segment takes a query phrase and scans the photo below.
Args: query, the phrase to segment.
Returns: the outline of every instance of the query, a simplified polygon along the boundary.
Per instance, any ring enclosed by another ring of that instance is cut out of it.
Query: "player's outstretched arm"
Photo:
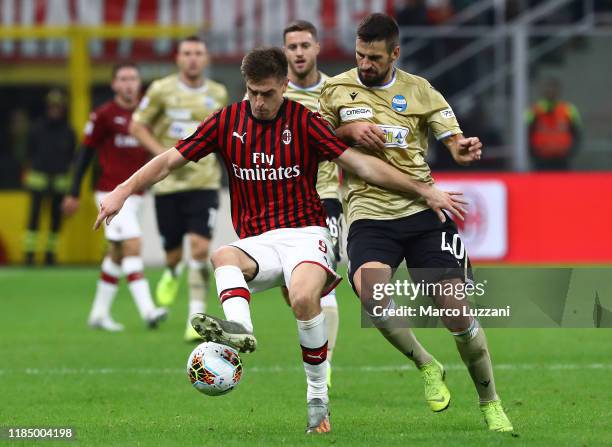
[[[455,161],[460,165],[465,166],[469,165],[473,162],[481,159],[483,146],[478,137],[465,137],[461,134],[455,134],[442,140],[451,153]]]
[[[129,127],[129,131],[143,146],[148,151],[155,156],[165,152],[167,148],[160,144],[155,138],[147,126],[143,123],[132,120]]]
[[[467,211],[462,206],[468,204],[462,198],[462,192],[445,192],[432,185],[412,179],[405,174],[381,160],[375,157],[363,154],[349,147],[341,156],[333,160],[342,168],[354,173],[370,183],[386,188],[409,193],[416,193],[424,198],[431,209],[435,211],[442,222],[447,220],[442,210],[446,210],[462,220]]]
[[[119,212],[127,198],[132,194],[145,189],[167,177],[170,172],[183,166],[188,162],[174,147],[155,157],[137,171],[128,179],[119,185],[101,201],[99,213],[94,224],[94,229],[98,229],[104,220],[109,223],[115,215]]]

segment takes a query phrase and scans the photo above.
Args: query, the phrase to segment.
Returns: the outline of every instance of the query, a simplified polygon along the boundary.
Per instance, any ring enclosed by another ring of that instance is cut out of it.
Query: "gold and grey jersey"
[[[202,87],[193,89],[181,82],[176,73],[153,82],[142,99],[139,106],[133,115],[132,119],[148,126],[151,130],[154,137],[163,145],[169,148],[174,146],[179,140],[188,136],[194,132],[201,121],[217,110],[226,105],[228,97],[226,88],[221,84],[207,79]],[[215,155],[202,158],[198,163],[189,163],[183,167],[173,172],[165,179],[155,185],[153,189],[156,194],[165,194],[197,189],[219,189],[221,180],[221,169]]]
[[[321,199],[339,199],[339,179],[338,168],[335,163],[328,161],[322,161],[319,165],[316,189]],[[312,86],[304,88],[296,85],[290,81],[285,96],[290,99],[300,103],[313,112],[317,111],[319,98],[324,83],[329,77],[323,73],[320,73],[320,79],[318,83]]]
[[[424,79],[395,68],[392,80],[382,87],[366,87],[360,82],[356,68],[326,80],[319,101],[319,113],[336,128],[354,121],[363,121],[376,124],[384,131],[387,146],[381,151],[372,151],[358,147],[360,151],[379,158],[416,180],[433,183],[430,169],[426,161],[429,130],[439,140],[462,132],[451,108],[441,94]],[[428,208],[423,198],[415,194],[400,193],[370,184],[351,173],[347,173],[345,184],[345,198],[348,210],[347,217],[349,224],[358,219],[395,219],[408,216]]]

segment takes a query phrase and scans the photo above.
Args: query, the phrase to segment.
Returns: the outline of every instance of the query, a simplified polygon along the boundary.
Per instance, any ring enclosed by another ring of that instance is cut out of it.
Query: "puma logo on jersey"
[[[233,136],[239,138],[242,143],[244,144],[244,137],[246,136],[247,132],[241,135],[234,131],[232,135]]]

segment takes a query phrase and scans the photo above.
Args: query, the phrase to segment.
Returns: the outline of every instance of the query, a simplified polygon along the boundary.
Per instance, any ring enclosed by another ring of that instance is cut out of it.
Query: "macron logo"
[[[247,132],[241,135],[234,131],[232,135],[233,136],[239,138],[242,143],[244,144],[244,140],[243,140],[247,133]]]

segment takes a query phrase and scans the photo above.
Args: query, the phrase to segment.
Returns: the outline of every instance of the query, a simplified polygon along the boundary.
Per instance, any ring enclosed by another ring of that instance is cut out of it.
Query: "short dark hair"
[[[250,51],[243,59],[241,65],[241,73],[244,79],[257,82],[273,76],[279,79],[287,78],[288,72],[288,64],[287,59],[282,49],[277,47],[261,47]]]
[[[397,23],[393,17],[382,13],[374,13],[365,17],[360,23],[357,30],[357,37],[364,42],[368,43],[376,41],[385,41],[389,54],[395,47],[399,46],[399,28]]]
[[[177,47],[177,49],[180,48],[181,44],[185,42],[193,42],[200,43],[204,45],[206,45],[205,41],[199,36],[194,34],[193,34],[179,40]]]
[[[283,41],[285,40],[286,34],[293,32],[299,32],[301,31],[310,32],[314,39],[317,40],[317,30],[315,26],[311,22],[303,20],[296,20],[287,25],[283,31]]]
[[[131,61],[123,61],[121,62],[115,63],[112,68],[112,79],[116,79],[115,78],[120,70],[124,68],[132,68],[136,70],[136,71],[140,73],[140,70],[137,64]]]

